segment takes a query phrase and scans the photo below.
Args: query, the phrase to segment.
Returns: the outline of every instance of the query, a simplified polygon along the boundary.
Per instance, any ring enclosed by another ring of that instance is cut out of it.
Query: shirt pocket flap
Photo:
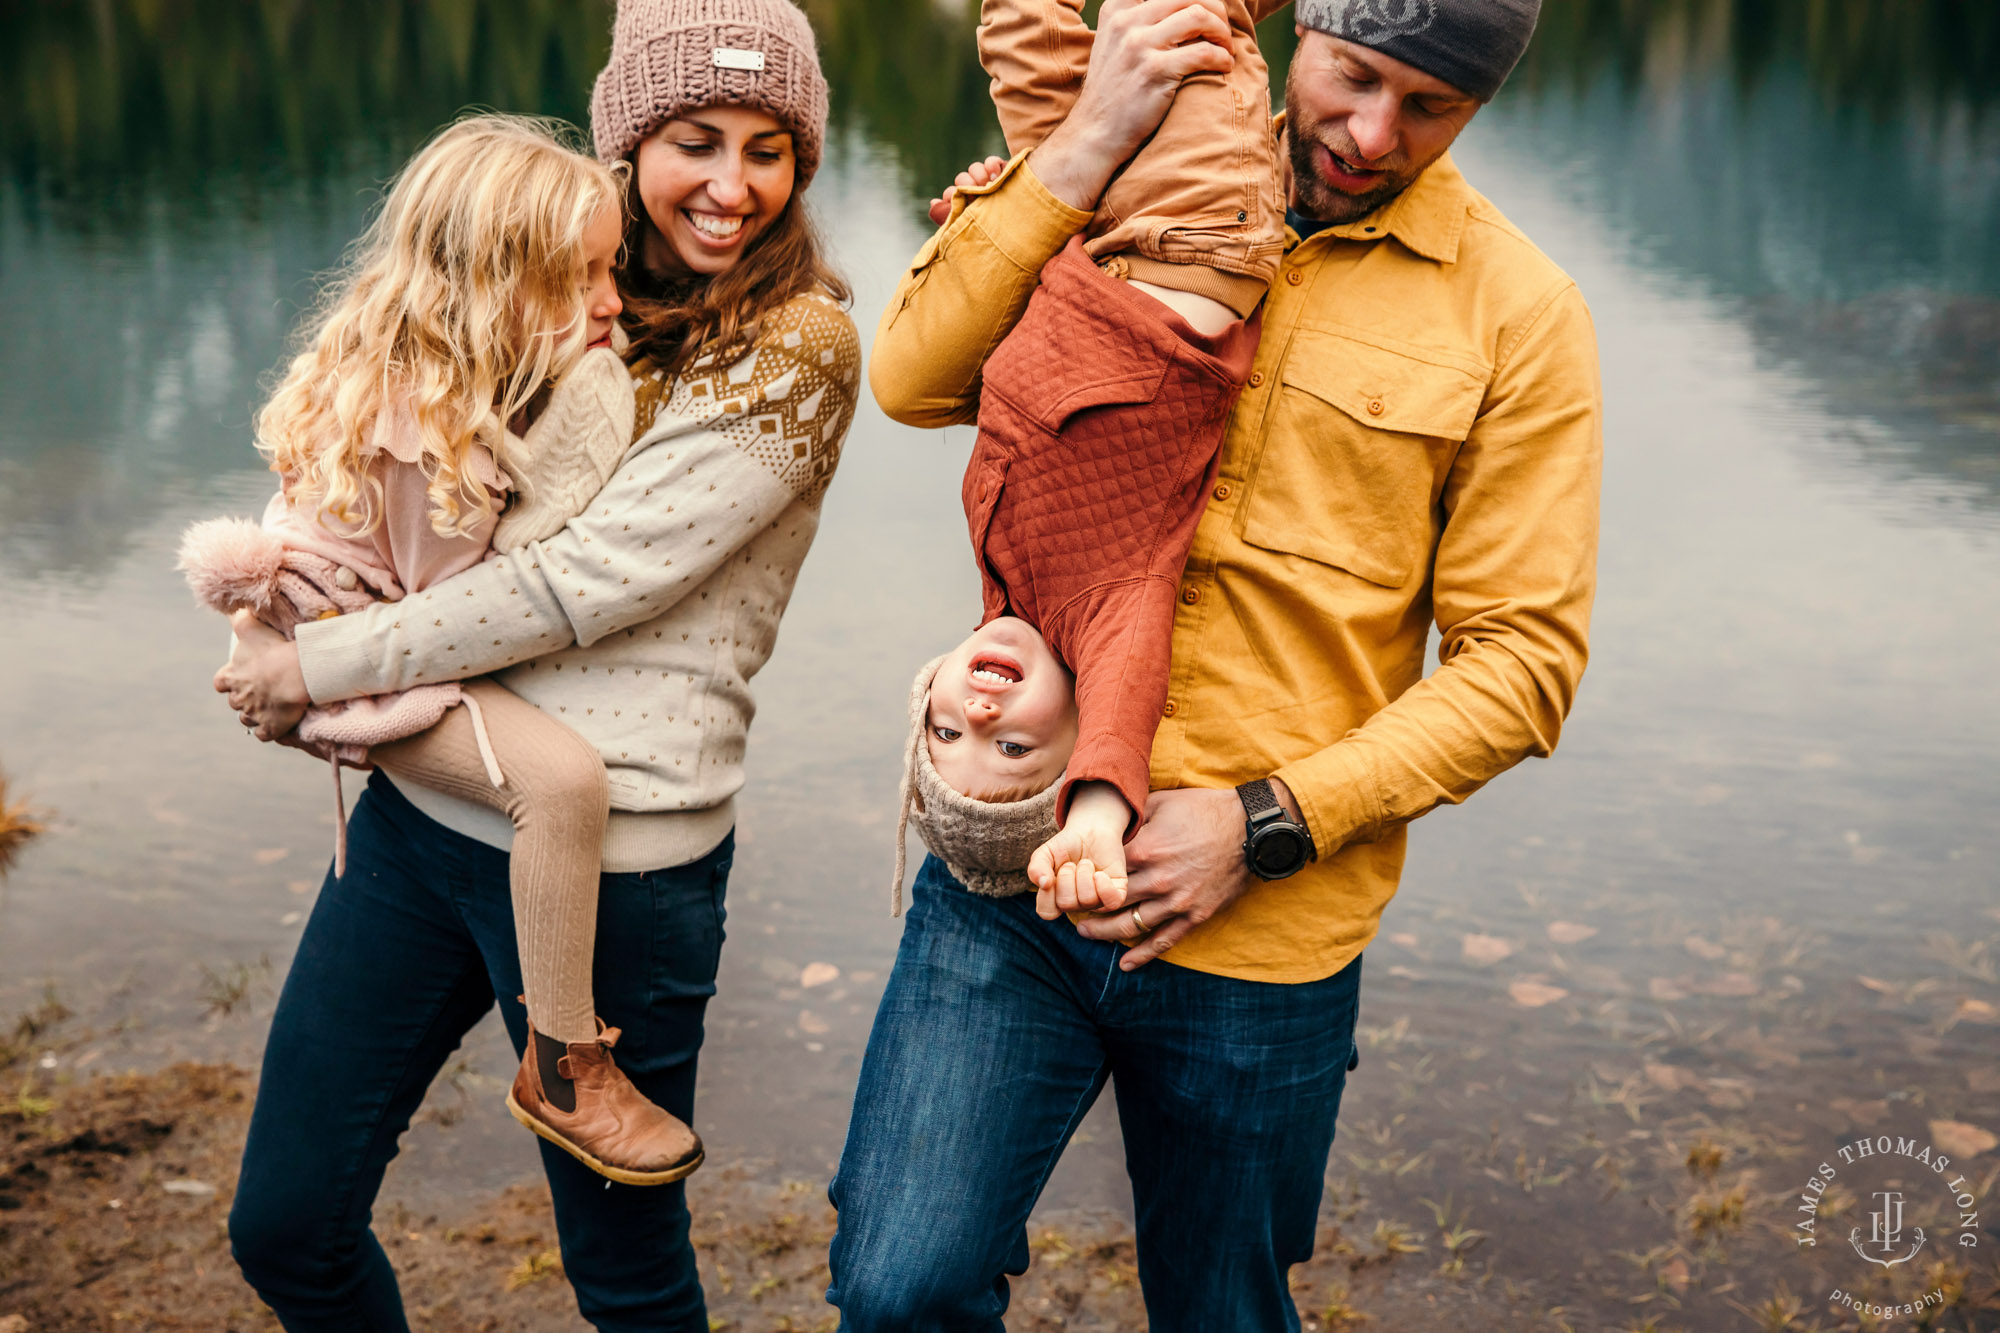
[[[1085,366],[1069,361],[1043,367],[1014,366],[1001,369],[1002,356],[997,355],[988,367],[985,383],[988,391],[997,392],[1047,431],[1059,434],[1073,417],[1090,409],[1152,402],[1158,395],[1169,367],[1163,359],[1149,366],[1121,367],[1111,372],[1100,366]]]
[[[1486,382],[1464,370],[1427,361],[1391,349],[1337,335],[1316,334],[1309,354],[1289,356],[1282,381],[1334,406],[1368,428],[1463,442],[1473,425],[1486,392]]]
[[[1383,587],[1405,587],[1423,565],[1435,537],[1433,513],[1443,472],[1474,424],[1485,393],[1484,381],[1463,370],[1339,335],[1314,330],[1295,341],[1281,378],[1287,389],[1275,412],[1244,512],[1242,538],[1254,546],[1334,566]]]

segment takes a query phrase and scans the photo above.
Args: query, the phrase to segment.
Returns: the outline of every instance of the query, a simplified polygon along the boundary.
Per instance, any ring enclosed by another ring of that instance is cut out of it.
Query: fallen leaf
[[[18,1314],[10,1314],[5,1316],[0,1316],[0,1333],[30,1333],[30,1327],[24,1315]]]
[[[1541,1112],[1524,1112],[1524,1118],[1533,1123],[1552,1128],[1559,1127],[1561,1122],[1558,1118]]]
[[[1396,964],[1388,969],[1388,975],[1411,981],[1419,981],[1423,980],[1422,974],[1411,968]]]
[[[1899,988],[1892,983],[1865,975],[1859,975],[1857,979],[1859,983],[1866,988],[1879,993],[1892,996],[1899,993]]]
[[[1687,998],[1687,993],[1680,984],[1668,979],[1655,977],[1648,982],[1649,993],[1654,1000],[1662,1002],[1678,1001]]]
[[[802,1010],[797,1021],[798,1028],[803,1032],[815,1035],[824,1034],[830,1030],[829,1024],[810,1010]]]
[[[1409,932],[1400,932],[1391,934],[1387,937],[1390,942],[1405,948],[1415,950],[1419,945],[1419,936]]]
[[[799,974],[797,966],[780,957],[768,956],[759,960],[758,967],[763,976],[771,980],[788,983],[792,982]]]
[[[809,989],[837,980],[840,976],[840,968],[830,963],[817,961],[808,964],[802,971],[799,983],[802,988]]]
[[[1549,923],[1546,932],[1552,941],[1559,944],[1573,944],[1589,939],[1599,933],[1597,928],[1586,924],[1563,921]]]
[[[1509,996],[1518,1004],[1530,1008],[1541,1007],[1567,997],[1569,992],[1564,988],[1529,979],[1523,979],[1513,982],[1508,989]]]
[[[191,1179],[178,1179],[164,1182],[161,1186],[162,1191],[169,1194],[203,1197],[214,1195],[217,1191],[216,1186],[207,1182]]]
[[[1676,1293],[1683,1292],[1689,1286],[1691,1279],[1689,1267],[1684,1258],[1678,1256],[1661,1266],[1658,1275],[1661,1283]]]
[[[1717,1078],[1710,1081],[1704,1090],[1705,1098],[1710,1106],[1722,1109],[1740,1109],[1749,1105],[1753,1097],[1752,1085],[1747,1079]]]
[[[1696,935],[1691,935],[1684,940],[1684,946],[1688,952],[1707,961],[1716,961],[1727,955],[1727,949],[1723,946]]]
[[[1975,1157],[2000,1145],[2000,1136],[1972,1124],[1951,1120],[1931,1120],[1929,1124],[1932,1142],[1958,1160]]]
[[[1947,1031],[1961,1021],[1983,1024],[2000,1023],[2000,1012],[1992,1003],[1968,997],[1962,999],[1944,1027]]]
[[[1966,1078],[1971,1091],[1982,1094],[2000,1093],[2000,1068],[1978,1068],[1968,1072]]]
[[[283,927],[289,927],[299,924],[303,919],[303,912],[293,911],[284,914],[280,919],[279,924]]]
[[[1485,964],[1495,964],[1509,957],[1515,950],[1515,946],[1500,938],[1486,934],[1468,933],[1463,936],[1462,944],[1463,956],[1470,961]]]
[[[1691,989],[1698,994],[1721,997],[1742,998],[1757,995],[1761,988],[1756,979],[1744,973],[1731,972],[1706,980],[1693,983]]]
[[[288,848],[270,848],[253,851],[253,859],[257,864],[266,866],[271,865],[286,858],[290,853]]]
[[[287,890],[296,895],[303,895],[311,892],[314,887],[312,882],[305,880],[295,880],[287,882]]]
[[[1678,1091],[1685,1088],[1694,1089],[1704,1086],[1702,1078],[1693,1071],[1677,1066],[1648,1061],[1643,1068],[1648,1082],[1666,1091]]]
[[[879,973],[873,970],[857,970],[849,973],[849,980],[857,985],[870,983],[878,977]]]
[[[1829,1102],[1830,1108],[1846,1116],[1853,1124],[1863,1127],[1872,1127],[1888,1115],[1889,1108],[1886,1099],[1859,1101],[1841,1096]]]

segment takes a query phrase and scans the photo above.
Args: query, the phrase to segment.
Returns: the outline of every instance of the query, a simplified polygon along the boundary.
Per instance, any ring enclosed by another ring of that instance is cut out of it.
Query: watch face
[[[1253,870],[1266,879],[1287,877],[1300,869],[1306,860],[1305,840],[1291,827],[1275,827],[1261,831],[1252,844],[1251,859]]]

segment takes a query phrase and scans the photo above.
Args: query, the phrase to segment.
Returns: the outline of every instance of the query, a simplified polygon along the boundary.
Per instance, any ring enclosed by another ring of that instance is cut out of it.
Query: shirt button
[[[1215,499],[1220,500],[1226,500],[1231,493],[1231,487],[1226,483],[1220,483],[1214,489],[1213,494]]]
[[[1294,269],[1287,272],[1287,282],[1291,285],[1295,286],[1299,285],[1304,281],[1303,274],[1299,269]]]
[[[1382,414],[1385,409],[1382,401],[1378,399],[1374,399],[1367,402],[1367,410],[1371,415],[1378,416]]]
[[[1249,387],[1254,388],[1260,387],[1265,381],[1265,375],[1260,371],[1251,373],[1248,382]]]
[[[1182,599],[1185,603],[1192,605],[1198,602],[1200,595],[1199,589],[1193,586],[1189,586],[1183,590]]]
[[[1177,704],[1173,701],[1169,701],[1164,705],[1163,712],[1164,716],[1171,717],[1178,713]]]

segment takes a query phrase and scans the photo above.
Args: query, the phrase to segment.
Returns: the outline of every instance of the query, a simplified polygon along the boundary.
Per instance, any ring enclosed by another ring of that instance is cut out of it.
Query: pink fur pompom
[[[225,614],[246,608],[264,617],[270,616],[286,552],[279,538],[246,518],[219,518],[192,524],[183,535],[177,564],[200,603]]]

